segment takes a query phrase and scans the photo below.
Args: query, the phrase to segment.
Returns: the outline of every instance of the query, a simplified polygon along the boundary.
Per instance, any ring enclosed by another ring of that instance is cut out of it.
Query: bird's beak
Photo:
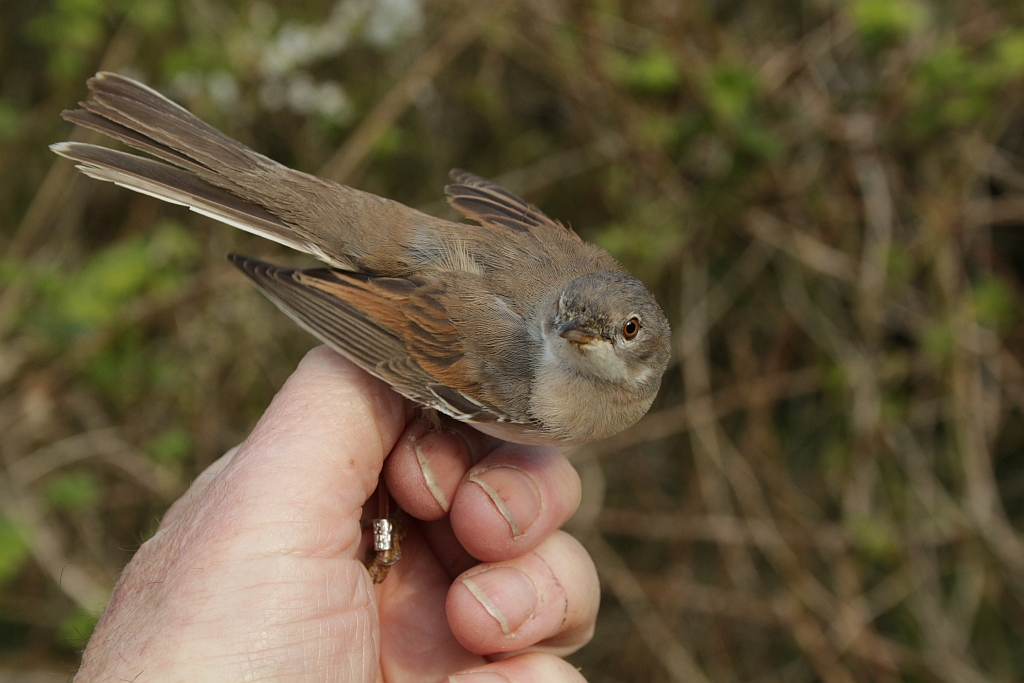
[[[558,335],[570,342],[578,344],[585,344],[599,338],[600,335],[586,328],[579,317],[575,317],[558,327]]]

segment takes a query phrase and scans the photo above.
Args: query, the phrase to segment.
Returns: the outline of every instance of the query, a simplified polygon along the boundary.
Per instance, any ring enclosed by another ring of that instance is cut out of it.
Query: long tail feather
[[[186,206],[199,213],[298,250],[314,254],[310,246],[298,240],[294,231],[280,219],[261,207],[246,201],[223,189],[213,186],[195,175],[160,162],[90,144],[63,142],[50,146],[55,153],[77,162],[77,168],[90,177],[110,182],[169,202]]]
[[[167,163],[139,160],[129,155],[104,153],[85,145],[57,145],[53,150],[82,164],[81,169],[93,177],[190,207],[198,212],[310,254],[337,268],[401,276],[422,265],[424,234],[431,234],[442,221],[395,202],[285,167],[225,135],[149,87],[114,73],[101,72],[87,82],[93,96],[78,110],[63,112],[64,119],[100,132]]]

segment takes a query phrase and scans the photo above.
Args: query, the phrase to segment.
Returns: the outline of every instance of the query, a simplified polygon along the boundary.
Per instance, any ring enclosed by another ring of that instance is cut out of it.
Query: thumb
[[[223,536],[217,540],[244,554],[354,555],[360,539],[359,521],[364,503],[375,489],[384,458],[403,431],[410,414],[410,406],[381,381],[374,378],[326,347],[318,347],[309,352],[276,396],[246,441],[212,466],[166,514],[161,530],[180,521],[191,527],[197,516],[205,533]]]
[[[280,676],[281,671],[348,673],[337,680],[374,680],[378,658],[378,621],[368,574],[354,557],[360,538],[359,519],[363,502],[374,490],[384,457],[404,429],[407,404],[383,384],[323,346],[310,352],[285,384],[248,439],[195,484],[171,510],[157,534],[140,548],[122,575],[88,645],[76,680],[136,680],[146,671],[151,680],[229,680]]]

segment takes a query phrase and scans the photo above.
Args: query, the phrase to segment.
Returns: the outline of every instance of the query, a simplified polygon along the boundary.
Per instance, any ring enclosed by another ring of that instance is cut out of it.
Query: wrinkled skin
[[[306,356],[245,442],[212,465],[168,511],[156,535],[141,547],[125,570],[85,652],[77,681],[415,681],[578,682],[583,676],[560,658],[588,641],[596,616],[599,591],[595,569],[580,544],[557,528],[571,516],[579,500],[579,480],[557,449],[504,443],[459,426],[442,431],[428,430],[407,401],[333,352],[321,346]],[[404,556],[383,584],[374,587],[362,565],[366,540],[359,523],[387,457],[386,478],[396,501],[414,517],[403,543]]]

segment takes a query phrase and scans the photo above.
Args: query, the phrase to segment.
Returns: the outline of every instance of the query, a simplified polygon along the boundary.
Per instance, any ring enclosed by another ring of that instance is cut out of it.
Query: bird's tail
[[[103,133],[169,163],[165,163],[86,143],[64,142],[50,146],[53,151],[76,162],[77,168],[87,175],[174,203],[185,205],[200,213],[299,250],[311,252],[308,243],[288,222],[259,199],[252,186],[269,171],[288,172],[286,168],[257,153],[222,133],[155,91],[131,79],[108,72],[101,72],[87,82],[94,97],[81,104],[82,109],[65,111],[62,115],[68,121]]]

